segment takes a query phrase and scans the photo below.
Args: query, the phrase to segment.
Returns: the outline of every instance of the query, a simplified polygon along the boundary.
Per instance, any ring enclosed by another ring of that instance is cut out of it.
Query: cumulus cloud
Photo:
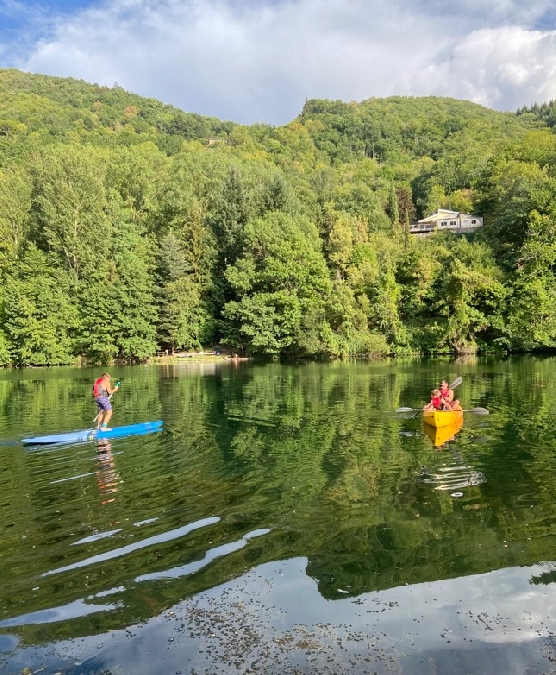
[[[73,77],[108,85],[117,82],[129,91],[159,99],[187,110],[245,123],[264,122],[282,125],[300,113],[306,98],[360,100],[373,96],[433,94],[473,100],[489,107],[509,109],[556,97],[556,32],[541,29],[551,11],[549,0],[537,0],[526,5],[510,0],[459,0],[449,3],[445,0],[285,0],[261,2],[222,0],[109,0],[67,15],[50,16],[37,39],[9,64],[27,71]]]
[[[429,64],[411,83],[402,86],[411,86],[416,93],[442,95],[472,100],[485,106],[505,110],[514,110],[521,106],[556,98],[556,31],[530,31],[520,28],[505,27],[498,29],[477,31],[465,37],[455,45],[445,57]]]

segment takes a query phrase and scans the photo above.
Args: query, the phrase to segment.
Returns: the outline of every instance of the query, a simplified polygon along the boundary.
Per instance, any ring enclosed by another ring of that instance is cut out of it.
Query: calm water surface
[[[0,372],[0,530],[0,672],[123,675],[227,673],[516,673],[554,673],[556,660],[556,358],[528,358],[511,360],[356,362],[344,364],[267,365],[231,362],[112,368],[113,377],[123,377],[123,387],[114,397],[114,426],[162,418],[164,431],[151,435],[69,445],[22,447],[21,438],[88,428],[96,412],[90,392],[96,369],[34,369]],[[438,435],[425,428],[419,415],[395,413],[396,407],[421,405],[442,377],[464,376],[457,392],[465,407],[488,407],[489,417],[466,413],[463,426]]]

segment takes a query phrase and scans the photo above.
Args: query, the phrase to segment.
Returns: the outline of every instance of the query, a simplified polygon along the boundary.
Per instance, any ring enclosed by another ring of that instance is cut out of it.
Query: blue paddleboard
[[[36,437],[23,439],[22,443],[26,445],[39,444],[68,443],[81,442],[95,440],[108,439],[127,436],[145,434],[162,430],[163,420],[159,420],[112,428],[104,431],[94,428],[88,429],[62,434]]]

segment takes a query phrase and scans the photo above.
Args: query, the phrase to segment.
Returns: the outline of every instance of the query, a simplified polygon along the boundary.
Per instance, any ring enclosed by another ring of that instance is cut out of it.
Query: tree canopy
[[[244,354],[272,357],[341,357],[359,354],[450,353],[553,349],[556,345],[556,147],[554,101],[503,114],[469,102],[437,97],[394,97],[353,102],[308,100],[298,118],[281,127],[259,124],[248,127],[192,113],[112,87],[0,69],[0,363],[10,365],[71,363],[75,360],[145,359],[160,349],[194,349],[222,343]],[[439,207],[483,216],[485,226],[473,236],[439,233],[423,238],[409,233],[410,221],[429,215]]]

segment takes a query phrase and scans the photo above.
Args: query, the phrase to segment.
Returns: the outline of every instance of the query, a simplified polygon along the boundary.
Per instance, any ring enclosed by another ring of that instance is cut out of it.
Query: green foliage
[[[61,270],[51,266],[45,255],[30,243],[20,260],[16,274],[5,279],[3,316],[6,338],[0,344],[0,357],[8,342],[12,361],[19,365],[50,365],[71,363],[73,359],[73,335],[77,325],[77,311],[70,299],[70,285],[68,275]]]
[[[192,349],[201,348],[203,343],[210,340],[213,332],[213,322],[205,302],[203,302],[203,287],[200,279],[196,278],[195,271],[192,267],[186,244],[178,239],[171,230],[161,241],[158,256],[158,274],[160,285],[158,290],[159,312],[159,343],[169,346],[173,350],[180,348]]]
[[[11,268],[25,242],[29,236],[29,215],[31,204],[31,186],[25,174],[17,167],[10,167],[0,172],[0,269],[7,270]]]
[[[546,279],[539,278],[523,279],[516,284],[508,322],[513,347],[518,350],[529,351],[543,347],[556,347],[556,295],[553,278],[550,285]]]
[[[521,247],[513,298],[509,314],[509,329],[513,339],[513,346],[522,350],[528,350],[556,346],[556,212],[542,215],[535,210],[530,213],[527,236]]]
[[[315,226],[302,218],[295,220],[285,214],[270,212],[265,217],[248,222],[244,232],[243,254],[235,263],[227,267],[225,276],[237,299],[227,302],[224,308],[224,341],[245,351],[270,355],[305,352],[305,332],[316,333],[320,330],[319,311],[323,299],[330,291],[330,282],[324,258],[318,246],[318,238]]]
[[[353,289],[347,284],[338,280],[333,286],[327,309],[327,322],[322,331],[322,337],[325,347],[324,352],[335,357],[345,357],[357,355],[383,355],[388,353],[392,350],[385,336],[377,331],[373,331],[369,326],[370,303],[366,295],[362,294],[356,295]]]
[[[521,249],[528,237],[530,222],[534,214],[549,214],[553,211],[556,194],[556,180],[550,177],[547,171],[536,164],[501,158],[491,163],[485,176],[481,189],[482,193],[480,204],[489,221],[489,226],[485,230],[485,234],[496,255],[502,264],[509,269],[515,269],[520,256]]]
[[[243,246],[243,235],[245,226],[252,212],[251,203],[251,196],[245,185],[240,171],[235,166],[231,166],[221,186],[212,216],[212,227],[219,246],[224,265],[235,262]]]
[[[120,227],[118,234],[114,241],[114,260],[116,267],[116,275],[111,281],[110,293],[115,308],[111,323],[114,329],[115,342],[118,349],[118,356],[129,359],[145,359],[156,350],[156,330],[157,314],[152,280],[154,272],[153,255],[153,247],[150,240],[139,237],[130,223],[127,228]]]
[[[383,231],[387,231],[391,229],[391,222],[382,205],[382,201],[379,195],[367,185],[363,183],[345,183],[335,190],[332,196],[332,200],[335,210],[342,211],[365,220],[367,224],[367,227],[370,232]]]
[[[305,125],[312,123],[309,128],[317,146],[336,160],[348,161],[356,154],[389,163],[401,162],[420,157],[430,157],[436,160],[442,156],[447,142],[455,137],[465,141],[458,146],[464,148],[470,137],[486,136],[489,143],[493,144],[512,135],[517,135],[525,128],[532,125],[531,121],[506,113],[498,113],[468,102],[444,98],[428,97],[417,98],[392,97],[384,99],[370,99],[359,104],[336,101],[311,100],[306,103],[299,119]]]
[[[195,139],[206,141],[210,138],[226,139],[236,125],[213,118],[185,112],[152,99],[148,99],[126,92],[120,87],[103,87],[68,78],[58,78],[24,73],[14,70],[2,69],[0,73],[0,128],[10,136],[9,141],[21,140],[21,132],[35,133],[49,141],[53,138],[61,142],[80,140],[94,145],[125,146],[151,141],[164,151],[173,154],[179,151],[184,141]]]
[[[108,206],[105,185],[105,153],[95,153],[83,148],[55,147],[44,151],[34,166],[32,172],[33,186],[32,197],[33,237],[42,248],[56,256],[61,266],[72,272],[76,279],[85,279],[95,268],[98,262],[106,253],[105,241],[110,239],[112,225],[107,213]]]
[[[450,353],[493,349],[526,350],[556,347],[556,320],[553,316],[556,260],[556,143],[553,102],[512,113],[498,113],[468,102],[433,97],[370,99],[361,103],[309,100],[298,119],[278,129],[262,124],[245,127],[183,111],[124,91],[73,80],[0,69],[0,363],[65,363],[82,356],[94,361],[145,360],[159,348],[194,349],[221,340],[241,352],[273,356],[346,357],[353,354]],[[420,239],[410,233],[410,222],[440,207],[484,216],[485,228],[471,239],[446,233]]]

